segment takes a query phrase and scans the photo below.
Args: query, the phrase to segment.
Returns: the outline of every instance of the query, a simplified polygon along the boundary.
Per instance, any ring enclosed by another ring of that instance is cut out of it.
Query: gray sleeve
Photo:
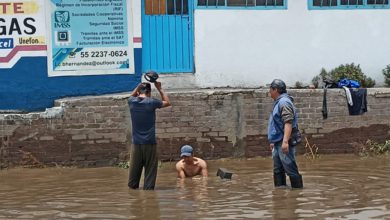
[[[289,105],[285,105],[281,107],[281,116],[284,123],[292,123],[294,118],[294,114],[293,107]]]

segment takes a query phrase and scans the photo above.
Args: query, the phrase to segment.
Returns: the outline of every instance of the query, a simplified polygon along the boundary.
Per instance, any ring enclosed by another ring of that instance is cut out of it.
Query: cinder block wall
[[[123,97],[107,96],[101,96],[99,97],[86,97],[75,99],[70,99],[60,100],[56,102],[56,107],[49,109],[45,112],[24,114],[2,114],[0,117],[0,166],[4,167],[17,165],[28,166],[54,166],[58,165],[88,167],[91,166],[106,166],[115,164],[128,158],[127,153],[129,146],[130,133],[129,122],[129,113],[127,105]]]
[[[40,113],[18,114],[0,114],[0,166],[4,167],[18,165],[34,166],[57,165],[96,166],[108,166],[127,160],[131,141],[130,113],[127,104],[128,94],[63,99],[56,102],[56,107]],[[270,156],[270,152],[266,138],[267,132],[268,117],[272,107],[272,100],[268,95],[268,89],[217,89],[219,90],[168,91],[173,107],[157,110],[157,132],[160,160],[178,160],[180,147],[184,144],[191,144],[195,149],[195,154],[208,159],[239,157]],[[390,138],[390,89],[368,89],[368,112],[358,116],[349,116],[344,90],[338,89],[330,89],[327,96],[328,118],[323,120],[322,113],[323,90],[289,90],[289,94],[294,97],[300,114],[299,125],[309,143],[318,146],[320,154],[339,153],[353,153],[359,145],[370,139],[381,142]],[[305,149],[302,144],[298,149],[298,153],[304,153]]]
[[[197,155],[207,158],[242,157],[267,156],[271,154],[267,140],[267,128],[269,115],[272,109],[272,100],[268,94],[268,89],[255,90],[235,90],[201,91],[175,94],[170,94],[173,104],[171,108],[160,110],[158,120],[158,138],[160,145],[161,159],[178,160],[179,147],[184,143],[192,144],[195,148]],[[344,89],[329,89],[327,93],[328,119],[323,119],[322,115],[323,97],[323,90],[289,90],[289,94],[294,97],[296,105],[299,111],[299,126],[310,144],[317,144],[319,154],[340,153],[352,153],[369,139],[381,142],[390,138],[390,89],[369,89],[367,98],[368,102],[368,112],[362,115],[349,116]],[[298,147],[298,153],[305,153],[304,144]]]

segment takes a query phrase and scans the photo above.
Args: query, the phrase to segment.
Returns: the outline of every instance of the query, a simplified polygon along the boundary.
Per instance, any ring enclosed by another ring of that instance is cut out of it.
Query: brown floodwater
[[[248,160],[240,160],[208,161],[210,177],[206,179],[197,178],[180,181],[176,178],[174,163],[164,163],[159,167],[156,191],[131,190],[127,188],[128,170],[119,168],[59,168],[27,169],[17,168],[0,171],[0,219],[390,219],[390,158],[362,158],[351,155],[324,155],[313,162],[303,157],[298,157],[298,163],[304,179],[304,190],[273,189],[272,160],[268,158],[260,158]],[[221,179],[216,176],[217,169],[223,167],[234,173],[231,180]]]

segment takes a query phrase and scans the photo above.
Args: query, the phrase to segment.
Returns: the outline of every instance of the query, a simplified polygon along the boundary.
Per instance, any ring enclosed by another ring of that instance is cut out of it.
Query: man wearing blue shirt
[[[286,174],[289,176],[292,188],[302,188],[303,184],[302,177],[299,173],[295,158],[295,153],[296,151],[295,146],[289,144],[289,140],[291,136],[292,131],[297,128],[297,121],[298,121],[296,109],[293,103],[293,98],[287,94],[286,84],[282,80],[276,79],[271,82],[269,93],[272,99],[274,100],[273,109],[268,122],[268,140],[272,151],[274,183],[276,187],[286,186]]]
[[[168,97],[161,87],[161,82],[153,82],[156,88],[160,94],[162,101],[151,97],[151,84],[146,82],[139,84],[133,91],[128,101],[131,115],[132,127],[132,145],[130,157],[130,162],[128,186],[133,189],[138,189],[143,167],[144,169],[144,183],[143,190],[154,190],[157,174],[158,159],[157,156],[157,148],[155,130],[155,123],[156,117],[155,110],[159,108],[164,108],[171,105]]]

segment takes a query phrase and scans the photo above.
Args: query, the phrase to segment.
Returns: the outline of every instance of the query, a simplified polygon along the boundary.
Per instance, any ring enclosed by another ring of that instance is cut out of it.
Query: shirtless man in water
[[[188,145],[184,145],[181,149],[181,158],[182,158],[176,165],[176,169],[178,174],[178,178],[194,177],[194,176],[198,175],[202,175],[203,177],[207,177],[208,175],[207,166],[206,162],[202,159],[193,156],[193,149],[192,147]]]

